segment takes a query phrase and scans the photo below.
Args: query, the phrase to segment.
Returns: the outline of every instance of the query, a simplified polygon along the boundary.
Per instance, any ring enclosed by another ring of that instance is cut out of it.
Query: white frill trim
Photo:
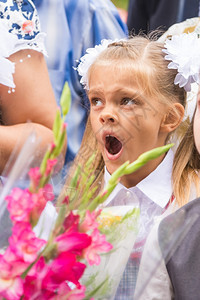
[[[171,61],[168,66],[169,69],[177,69],[178,73],[175,78],[174,83],[179,85],[179,87],[183,87],[187,92],[191,91],[191,84],[195,82],[199,84],[200,82],[200,74],[199,76],[200,68],[200,40],[195,32],[189,34],[184,33],[180,35],[176,35],[172,36],[171,41],[170,39],[166,40],[165,44],[165,48],[167,48],[162,51],[166,53],[165,59]]]
[[[89,90],[88,79],[88,71],[90,67],[94,62],[100,53],[104,51],[108,46],[108,45],[112,43],[120,40],[111,40],[103,39],[101,42],[101,44],[97,45],[93,48],[89,48],[86,50],[86,54],[80,58],[80,62],[77,68],[75,68],[78,72],[81,77],[80,83],[84,86],[85,89]]]
[[[46,37],[46,33],[40,32],[42,33],[38,33],[37,35],[34,39],[28,40],[22,39],[18,39],[16,44],[15,46],[15,50],[12,54],[17,52],[21,50],[25,50],[28,49],[37,51],[42,53],[43,55],[48,56],[47,53],[46,49],[44,45],[44,41]]]
[[[13,74],[15,71],[15,64],[8,60],[8,59],[0,57],[0,84],[13,88],[15,88],[15,85],[13,79]]]
[[[8,86],[15,89],[15,85],[13,81],[13,74],[15,70],[15,66],[12,62],[7,59],[14,51],[15,45],[17,41],[17,36],[11,35],[13,34],[8,33],[7,27],[5,26],[4,22],[0,21],[0,41],[1,39],[0,48],[0,84],[2,84]]]

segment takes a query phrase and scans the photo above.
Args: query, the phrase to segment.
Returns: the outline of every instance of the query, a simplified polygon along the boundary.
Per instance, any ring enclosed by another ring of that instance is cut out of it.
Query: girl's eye
[[[137,103],[136,102],[134,99],[127,98],[123,98],[121,101],[121,105],[127,105],[129,106]]]
[[[101,106],[102,105],[102,101],[101,100],[97,98],[93,98],[92,100],[91,98],[91,105],[94,106]]]

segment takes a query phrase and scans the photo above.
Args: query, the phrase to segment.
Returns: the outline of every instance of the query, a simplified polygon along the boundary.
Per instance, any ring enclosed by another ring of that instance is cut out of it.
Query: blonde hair
[[[175,154],[173,165],[172,177],[174,194],[176,201],[180,207],[187,203],[189,199],[191,187],[194,182],[194,184],[196,189],[197,197],[200,197],[199,177],[198,172],[200,169],[200,156],[197,150],[194,142],[193,127],[193,120],[192,120],[185,135],[184,136]]]
[[[128,66],[129,73],[131,65],[131,71],[130,76],[134,76],[134,80],[141,91],[144,91],[144,96],[154,97],[166,104],[169,105],[175,102],[178,102],[185,106],[186,92],[185,94],[184,88],[179,88],[179,86],[173,83],[178,71],[168,68],[169,61],[164,59],[165,54],[163,52],[164,44],[157,41],[156,36],[153,35],[149,36],[133,36],[126,40],[122,40],[108,45],[108,48],[99,54],[95,62],[91,66],[88,73],[88,79],[91,75],[94,68],[100,64],[109,62],[115,67],[117,61],[117,67],[121,66],[119,65],[122,60],[121,67],[125,68]]]
[[[146,36],[138,36],[130,37],[129,39],[111,43],[104,51],[100,53],[95,61],[91,66],[88,73],[88,79],[92,74],[93,70],[100,64],[110,62],[108,63],[113,63],[113,67],[115,66],[115,62],[123,68],[128,66],[131,66],[131,71],[130,76],[134,76],[134,79],[140,91],[144,91],[144,96],[154,97],[165,104],[165,105],[173,107],[173,102],[178,102],[185,106],[186,93],[185,93],[184,89],[174,84],[174,80],[177,73],[176,70],[168,69],[169,62],[164,59],[165,54],[162,52],[164,45],[156,40],[157,36],[150,35],[150,37]],[[98,183],[102,180],[104,165],[102,156],[98,148],[96,138],[91,127],[89,118],[88,120],[86,128],[80,149],[69,172],[69,178],[72,177],[77,164],[83,165],[92,154],[96,151],[96,156],[94,170],[97,170],[97,175],[94,181],[94,185]],[[69,179],[68,178],[65,185],[69,185]],[[130,68],[128,67],[128,71],[130,72]]]

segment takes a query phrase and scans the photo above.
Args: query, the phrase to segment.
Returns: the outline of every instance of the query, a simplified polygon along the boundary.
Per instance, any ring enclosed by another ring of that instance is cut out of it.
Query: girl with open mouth
[[[185,88],[173,83],[177,74],[177,70],[168,67],[168,62],[164,52],[164,44],[147,37],[136,36],[126,40],[112,41],[103,40],[101,44],[92,49],[88,49],[86,55],[82,57],[77,69],[81,78],[81,83],[86,87],[90,105],[90,114],[81,148],[76,158],[74,165],[83,165],[92,154],[96,152],[94,167],[95,178],[94,185],[99,184],[99,190],[109,179],[111,174],[121,165],[127,161],[133,162],[144,152],[168,143],[169,139],[183,120],[186,95]],[[153,219],[164,212],[174,198],[171,179],[173,160],[173,151],[169,150],[167,154],[149,162],[135,173],[124,176],[106,201],[106,205],[118,205],[124,201],[140,208],[140,225],[139,232],[126,268],[114,299],[132,299],[134,291],[142,250],[148,234],[153,224]],[[73,172],[73,165],[71,171]]]

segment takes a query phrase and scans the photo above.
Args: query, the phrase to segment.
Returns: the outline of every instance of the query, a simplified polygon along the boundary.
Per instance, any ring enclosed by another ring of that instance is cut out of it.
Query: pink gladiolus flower
[[[43,189],[41,189],[36,193],[32,194],[32,198],[34,205],[32,210],[31,211],[30,218],[33,224],[35,224],[39,218],[39,217],[41,214],[46,205],[47,201],[44,195],[44,193]]]
[[[42,174],[40,172],[40,168],[38,167],[34,167],[36,168],[31,168],[28,174],[29,174],[29,176],[33,185],[33,187],[37,187],[41,178]]]
[[[78,231],[79,221],[80,218],[79,215],[74,215],[73,212],[69,212],[71,213],[66,217],[63,225],[65,230],[66,231],[71,230],[69,231],[73,232],[71,231],[76,232]]]
[[[96,219],[99,215],[101,212],[101,210],[100,210],[95,212],[96,211],[90,212],[91,211],[86,211],[86,214],[84,220],[80,226],[80,231],[83,232],[87,232],[91,230],[93,230],[97,228],[98,228],[99,224],[97,223]]]
[[[27,222],[31,221],[34,225],[35,224],[40,216],[41,213],[46,205],[47,201],[52,201],[54,198],[53,190],[52,185],[48,184],[43,188],[42,188],[37,192],[39,193],[31,193],[28,189],[22,190],[19,188],[14,188],[11,192],[6,198],[6,200],[8,203],[8,209],[10,213],[11,221],[12,219],[13,223],[20,222]]]
[[[46,201],[53,201],[54,199],[54,195],[53,188],[51,184],[46,184],[42,189],[44,197]]]
[[[46,205],[47,201],[51,201],[54,199],[54,195],[52,186],[50,184],[46,184],[44,188],[41,188],[37,193],[33,193],[32,195],[32,199],[34,204],[30,214],[30,219],[32,223],[33,224],[37,223],[38,220],[42,212]]]
[[[40,258],[37,262],[29,272],[24,281],[24,300],[39,299],[45,299],[43,300],[50,299],[52,295],[53,296],[55,295],[54,292],[49,291],[51,292],[45,290],[44,288],[42,291],[42,282],[49,270],[49,266],[45,263],[44,257],[40,257]]]
[[[50,175],[52,171],[54,166],[56,165],[57,161],[57,159],[48,159],[47,162],[45,173],[46,176]]]
[[[56,146],[55,143],[51,143],[50,146],[50,153],[52,153]]]
[[[92,242],[90,246],[83,251],[84,255],[84,256],[90,265],[97,264],[95,265],[99,265],[101,260],[99,254],[99,253],[106,252],[110,251],[113,247],[110,243],[107,242],[105,238],[106,238],[105,235],[99,234],[101,233],[97,230],[99,229],[95,229],[92,234],[91,236],[92,238]]]
[[[66,133],[65,132],[67,127],[67,123],[64,123],[62,127],[62,132]]]
[[[33,268],[28,274],[25,279],[24,288],[24,300],[38,299],[45,300],[50,299],[55,300],[55,299],[59,300],[63,299],[81,299],[78,294],[78,289],[77,292],[77,298],[67,298],[66,295],[67,293],[71,292],[71,290],[65,281],[69,281],[75,284],[80,290],[80,294],[83,293],[83,290],[78,280],[79,280],[82,275],[84,271],[86,266],[81,263],[76,261],[76,255],[66,252],[61,254],[50,263],[49,265],[45,264],[44,258],[42,256]],[[74,289],[74,293],[77,291]]]
[[[54,291],[59,288],[60,284],[61,284],[66,281],[69,281],[73,283],[79,287],[80,285],[79,281],[78,281],[83,274],[83,273],[85,269],[86,265],[82,263],[76,261],[76,257],[73,253],[65,252],[60,254],[57,258],[53,260],[49,266],[49,270],[44,279],[42,284],[42,288],[50,291]]]
[[[25,279],[24,288],[24,300],[38,299],[43,300],[79,300],[84,299],[85,295],[85,287],[80,285],[78,281],[82,275],[86,265],[80,263],[76,261],[75,255],[68,253],[64,253],[59,256],[49,265],[45,264],[44,258],[42,256],[39,260],[28,274]],[[71,289],[66,282],[66,280],[72,282],[77,285],[77,288]]]
[[[23,283],[21,278],[19,277],[15,277],[17,278],[6,279],[0,278],[0,293],[1,299],[17,300],[21,299],[21,297],[23,294]]]
[[[58,290],[58,294],[56,298],[56,300],[81,300],[85,298],[85,290],[86,290],[85,286],[81,286],[81,284],[79,288],[70,289],[68,285],[65,282],[61,284]]]
[[[69,251],[67,252],[71,252],[77,255],[81,255],[83,249],[87,248],[91,243],[92,240],[91,237],[84,233],[74,232],[64,232],[66,233],[62,234],[55,239],[55,241],[57,244],[58,253]]]
[[[25,262],[16,256],[14,251],[13,253],[9,246],[6,250],[6,252],[0,258],[0,278],[5,279],[9,279],[14,278],[21,275],[27,268],[29,265],[29,263]]]
[[[16,256],[25,262],[27,262],[32,263],[37,257],[38,253],[41,249],[46,243],[46,241],[41,239],[37,238],[35,234],[32,230],[31,225],[28,223],[17,223],[13,228],[13,233],[11,237],[9,238],[10,248]]]
[[[19,188],[14,188],[11,192],[6,198],[7,203],[8,201],[8,207],[7,205],[8,210],[10,213],[11,220],[14,222],[21,221],[25,222],[29,221],[29,216],[34,204],[31,194],[27,189],[23,190],[22,190]]]
[[[67,195],[62,202],[64,204],[69,204],[69,196]]]
[[[108,190],[105,190],[102,195],[103,198],[108,192]]]

